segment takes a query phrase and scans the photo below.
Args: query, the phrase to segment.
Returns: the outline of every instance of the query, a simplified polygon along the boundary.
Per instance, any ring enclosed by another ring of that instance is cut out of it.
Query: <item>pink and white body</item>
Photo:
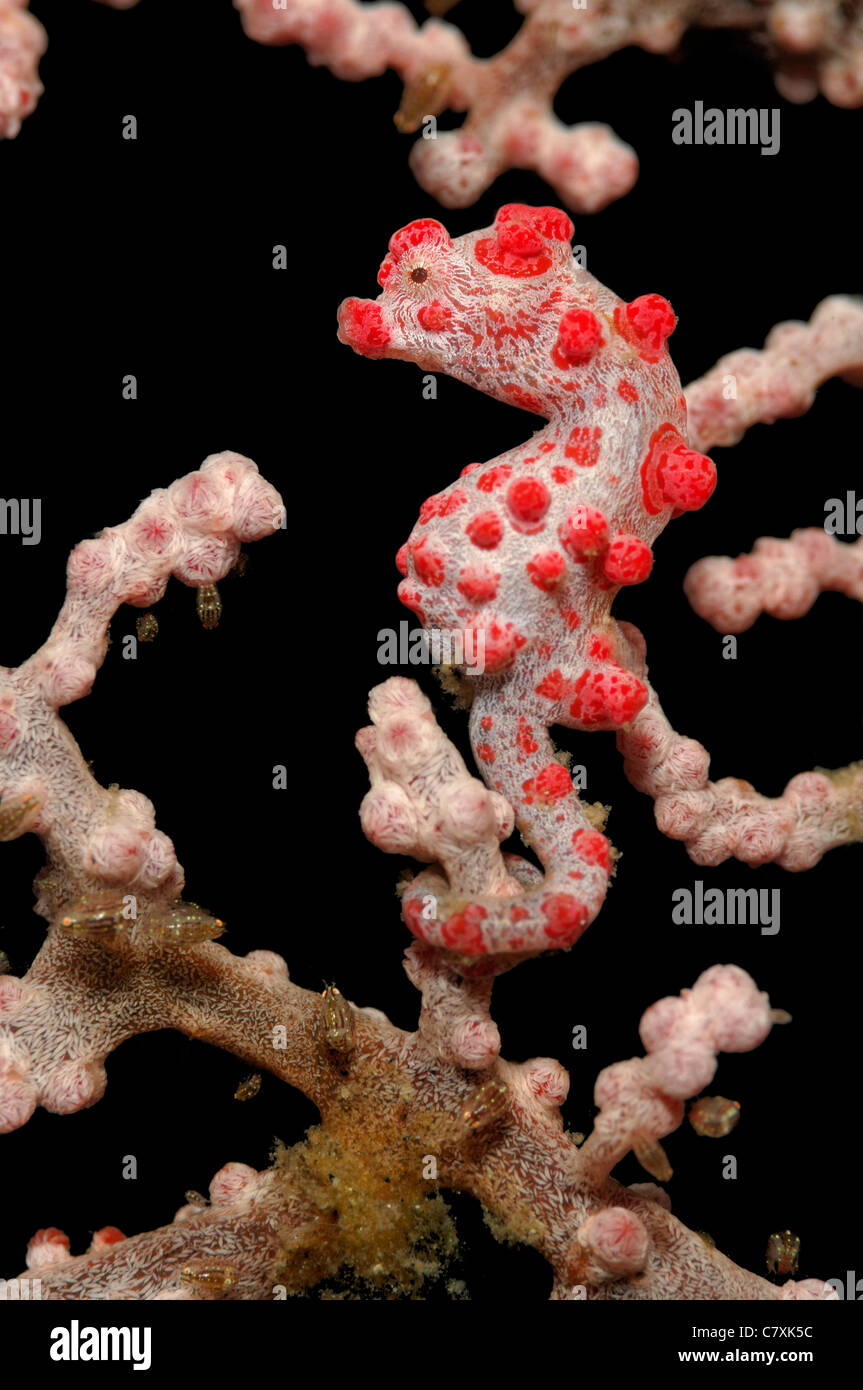
[[[829,847],[863,835],[863,770],[796,777],[781,798],[765,799],[739,778],[709,783],[707,751],[671,729],[647,680],[644,639],[632,625],[614,621],[610,609],[620,587],[645,582],[652,569],[654,544],[670,519],[705,505],[716,483],[715,465],[689,439],[686,400],[666,345],[677,320],[667,300],[652,292],[625,304],[578,264],[569,245],[574,226],[561,210],[512,204],[500,209],[493,226],[453,240],[438,221],[424,218],[395,232],[377,277],[383,289],[377,300],[346,299],[339,310],[339,338],[363,356],[409,360],[429,372],[441,371],[548,420],[541,432],[486,464],[469,463],[454,482],[422,504],[416,526],[398,555],[401,598],[427,630],[464,633],[471,640],[471,742],[484,783],[513,808],[516,826],[540,859],[545,873],[511,857],[509,899],[489,895],[475,871],[448,881],[433,868],[404,895],[404,920],[421,939],[452,952],[467,973],[495,972],[516,955],[572,945],[600,910],[612,865],[610,848],[553,749],[549,727],[616,732],[629,780],[656,800],[657,822],[701,864],[716,864],[733,855],[754,866],[773,860],[793,870],[814,864]],[[711,416],[710,386],[689,388],[700,404],[698,444],[710,443],[711,420],[725,432],[806,408],[818,382],[834,372],[853,377],[863,359],[863,306],[836,298],[821,305],[809,327],[785,325],[756,359],[731,410]],[[375,843],[409,841],[393,833],[391,822],[426,820],[439,789],[408,817],[403,802],[417,800],[416,780],[397,791],[386,774],[387,748],[409,744],[416,767],[438,766],[427,713],[408,703],[374,713],[379,732],[360,743],[376,782],[366,816]],[[490,804],[483,809],[488,833],[509,834]],[[763,379],[784,389],[751,391]],[[794,339],[790,365],[781,352]],[[849,555],[842,573],[860,567]],[[439,852],[418,856],[441,863]]]

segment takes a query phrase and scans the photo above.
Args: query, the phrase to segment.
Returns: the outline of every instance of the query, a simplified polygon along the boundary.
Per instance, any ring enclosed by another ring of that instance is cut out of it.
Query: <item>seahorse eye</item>
[[[423,284],[428,278],[428,270],[424,267],[418,266],[411,271],[409,277],[414,284]]]

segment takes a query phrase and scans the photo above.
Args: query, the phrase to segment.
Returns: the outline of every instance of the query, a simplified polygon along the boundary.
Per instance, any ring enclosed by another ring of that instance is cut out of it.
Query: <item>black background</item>
[[[354,86],[308,67],[301,52],[251,44],[228,0],[147,0],[128,14],[73,0],[32,0],[52,39],[41,70],[47,93],[17,139],[0,148],[3,197],[2,495],[43,498],[42,545],[0,537],[1,660],[16,666],[46,637],[63,597],[65,555],[82,538],[127,518],[142,498],[223,448],[248,453],[287,501],[287,530],[251,548],[247,577],[224,584],[225,617],[217,633],[199,629],[192,592],[174,583],[159,608],[160,638],[130,663],[120,652],[137,614],[122,608],[93,694],[64,713],[98,779],[145,791],[187,871],[187,893],[228,920],[230,949],[281,951],[296,982],[319,989],[324,978],[411,1029],[418,1000],[399,963],[407,937],[393,892],[401,864],[365,842],[356,813],[368,781],[352,744],[370,687],[394,672],[377,664],[377,631],[402,621],[393,556],[426,496],[446,486],[467,462],[489,458],[529,436],[539,421],[441,377],[436,402],[424,401],[418,368],[357,358],[335,340],[335,308],[347,293],[370,297],[390,233],[415,217],[439,216],[454,236],[490,223],[503,201],[555,202],[545,183],[511,171],[471,209],[444,213],[415,183],[391,118],[401,91],[395,74]],[[594,1077],[604,1065],[641,1052],[636,1030],[642,1009],[720,960],[741,964],[795,1020],[752,1054],[723,1058],[711,1089],[742,1102],[741,1125],[728,1141],[698,1139],[687,1124],[667,1141],[674,1211],[740,1263],[763,1274],[767,1235],[788,1225],[803,1240],[799,1277],[844,1277],[854,1267],[861,1233],[837,1196],[852,1176],[858,1022],[860,848],[839,849],[803,876],[734,864],[701,871],[654,827],[652,805],[625,782],[611,735],[558,734],[588,770],[588,797],[612,803],[609,834],[624,856],[602,914],[573,952],[529,963],[496,983],[493,1010],[510,1060],[548,1054],[573,1067],[566,1124],[589,1131]],[[849,201],[863,117],[818,102],[797,109],[776,96],[766,62],[741,35],[692,34],[682,63],[629,50],[570,79],[556,105],[563,120],[605,120],[638,149],[643,172],[634,192],[601,214],[575,220],[589,269],[625,299],[656,290],[680,315],[672,352],[685,382],[736,346],[759,346],[775,321],[807,317],[826,294],[859,291],[859,230]],[[652,680],[674,725],[711,749],[713,776],[740,775],[774,796],[795,772],[861,757],[859,658],[863,613],[842,596],[827,594],[796,624],[762,618],[724,662],[720,636],[689,611],[680,581],[699,555],[748,551],[756,537],[823,523],[825,500],[859,484],[859,395],[833,381],[804,419],[756,427],[734,451],[715,450],[720,485],[704,511],[674,522],[658,544],[651,582],[621,595],[614,611],[645,631]],[[254,1102],[231,1099],[246,1065],[172,1032],[136,1038],[108,1059],[108,1092],[96,1108],[65,1118],[40,1111],[2,1144],[1,1276],[20,1272],[27,1240],[39,1226],[61,1226],[77,1254],[104,1223],[134,1233],[160,1225],[228,1159],[265,1167],[274,1136],[293,1142],[315,1118],[313,1106],[268,1077]],[[456,1198],[472,1299],[546,1298],[550,1272],[534,1251],[497,1248],[471,1199]],[[781,153],[770,158],[749,147],[680,148],[671,143],[672,110],[694,104],[781,107]],[[671,925],[671,892],[702,877],[708,886],[782,889],[782,931]],[[4,846],[0,944],[23,975],[45,929],[30,907],[41,846],[31,837]],[[518,26],[516,11],[467,0],[452,14],[483,56],[493,54]],[[467,755],[466,721],[422,674],[445,728]],[[272,790],[272,768],[287,763],[291,790]],[[625,1182],[647,1179],[630,1156],[616,1174]],[[738,1155],[738,1181],[721,1179],[724,1152]],[[576,1023],[588,1025],[588,1052],[570,1049]],[[288,245],[288,272],[272,270],[273,246]],[[123,115],[137,115],[138,141],[121,139]],[[125,374],[137,375],[139,400],[121,399]],[[126,1154],[138,1156],[138,1181],[121,1178]]]

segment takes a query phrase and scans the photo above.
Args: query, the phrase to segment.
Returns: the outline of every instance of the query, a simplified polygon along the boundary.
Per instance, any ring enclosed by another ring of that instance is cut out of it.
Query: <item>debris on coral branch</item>
[[[158,620],[154,614],[148,612],[139,616],[136,620],[136,633],[138,641],[147,643],[155,640],[158,634]]]
[[[691,1108],[689,1114],[690,1123],[697,1134],[707,1137],[724,1137],[736,1127],[740,1117],[740,1103],[721,1096],[700,1098]]]
[[[799,1238],[787,1229],[785,1231],[771,1235],[768,1241],[766,1256],[768,1271],[775,1275],[794,1275],[797,1271],[801,1243]]]
[[[658,1141],[640,1133],[634,1136],[632,1148],[633,1153],[642,1168],[659,1182],[664,1183],[669,1181],[673,1175],[673,1171],[665,1151]]]
[[[257,1096],[261,1090],[262,1080],[261,1073],[255,1072],[246,1077],[240,1084],[234,1094],[234,1099],[244,1102]]]
[[[206,584],[198,588],[196,603],[198,616],[204,629],[211,630],[217,628],[222,615],[223,608],[218,589],[215,584]]]

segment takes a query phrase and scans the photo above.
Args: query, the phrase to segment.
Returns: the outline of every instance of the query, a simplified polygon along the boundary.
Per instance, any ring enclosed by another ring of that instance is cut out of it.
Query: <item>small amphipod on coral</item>
[[[863,304],[837,297],[820,305],[810,325],[782,325],[761,353],[747,353],[738,400],[717,402],[709,377],[689,389],[697,429],[688,426],[687,402],[667,347],[677,319],[665,297],[648,291],[627,304],[580,266],[571,253],[572,222],[560,209],[511,204],[500,209],[493,226],[453,239],[436,219],[421,219],[395,232],[377,276],[383,291],[375,301],[347,298],[339,309],[339,337],[361,355],[409,360],[426,371],[443,372],[547,420],[539,434],[487,463],[469,463],[453,483],[421,504],[416,527],[398,553],[401,599],[426,628],[470,633],[484,662],[466,669],[473,690],[469,734],[486,793],[444,742],[417,687],[388,684],[371,701],[372,726],[358,743],[374,782],[363,813],[366,833],[383,848],[398,851],[413,843],[433,868],[420,875],[403,896],[404,921],[419,939],[446,950],[464,973],[493,973],[525,953],[571,946],[595,917],[605,897],[613,856],[593,809],[584,807],[548,735],[553,725],[581,731],[615,731],[628,779],[655,799],[659,829],[684,843],[695,862],[712,866],[733,855],[754,867],[774,859],[789,870],[811,866],[831,846],[863,837],[863,763],[836,774],[810,773],[794,778],[781,798],[767,799],[736,777],[710,783],[706,749],[672,730],[647,679],[644,639],[637,629],[610,616],[618,589],[649,579],[655,543],[668,522],[707,503],[716,484],[716,467],[702,449],[737,438],[750,423],[805,411],[820,381],[835,373],[854,379],[863,363]],[[707,617],[726,611],[732,596],[744,593],[751,618],[764,606],[784,617],[803,611],[822,586],[863,596],[859,548],[801,534],[794,545],[807,562],[784,602],[778,593],[791,564],[781,543],[760,542],[757,563],[736,562],[730,583],[718,560],[690,575],[689,594]],[[516,856],[501,862],[496,846],[512,830],[502,805],[513,807],[516,827],[542,864],[543,874]]]

